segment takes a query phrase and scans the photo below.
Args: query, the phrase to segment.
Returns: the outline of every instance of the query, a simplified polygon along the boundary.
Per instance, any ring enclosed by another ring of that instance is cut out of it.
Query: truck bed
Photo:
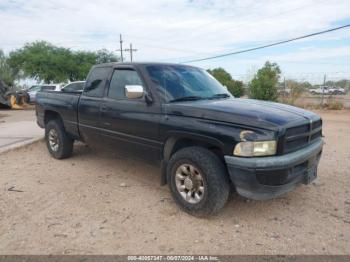
[[[51,109],[53,113],[56,112],[60,115],[66,130],[70,135],[77,138],[79,137],[78,122],[78,104],[81,93],[79,92],[73,92],[51,91],[39,91],[36,95],[36,107],[38,122],[39,125],[43,127],[45,123],[45,118],[44,111],[50,112]]]

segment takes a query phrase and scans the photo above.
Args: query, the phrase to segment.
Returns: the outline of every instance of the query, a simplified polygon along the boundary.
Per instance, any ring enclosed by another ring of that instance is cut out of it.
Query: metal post
[[[133,54],[132,43],[130,43],[130,60],[132,63],[133,59]]]
[[[322,88],[322,93],[321,104],[322,109],[324,105],[324,91],[326,83],[326,73],[324,76],[324,82]]]
[[[120,48],[121,62],[123,62],[123,44],[122,46],[123,43],[122,36],[120,33]]]
[[[284,87],[283,98],[283,102],[285,102],[286,88],[286,80],[284,76]]]

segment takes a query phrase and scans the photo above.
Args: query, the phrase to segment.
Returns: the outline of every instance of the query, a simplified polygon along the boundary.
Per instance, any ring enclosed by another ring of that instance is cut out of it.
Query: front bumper
[[[273,198],[285,193],[291,191],[297,186],[301,184],[308,184],[316,177],[319,160],[321,156],[323,144],[323,140],[319,139],[308,146],[295,152],[280,156],[246,158],[230,156],[225,156],[225,160],[231,180],[235,186],[238,193],[245,197],[257,200],[264,200]]]

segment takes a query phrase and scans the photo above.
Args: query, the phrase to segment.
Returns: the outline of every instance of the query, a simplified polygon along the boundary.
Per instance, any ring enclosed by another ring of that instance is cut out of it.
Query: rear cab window
[[[41,90],[41,86],[37,85],[39,86],[33,86],[28,89],[29,92],[40,91]]]
[[[86,82],[86,85],[84,89],[84,95],[94,97],[103,97],[105,88],[106,82],[109,76],[111,69],[111,67],[94,67],[90,73]]]
[[[84,82],[80,82],[78,83],[73,83],[69,84],[63,88],[63,91],[70,92],[81,92],[84,88]]]
[[[56,86],[50,86],[46,85],[41,87],[41,91],[51,91],[56,89]]]

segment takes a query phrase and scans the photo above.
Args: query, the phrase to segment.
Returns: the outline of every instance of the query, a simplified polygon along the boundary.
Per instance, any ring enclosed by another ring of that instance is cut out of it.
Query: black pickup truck
[[[44,129],[48,150],[54,158],[61,159],[69,157],[72,153],[74,140],[78,140],[90,144],[105,145],[114,148],[132,148],[146,156],[151,156],[160,163],[161,184],[168,184],[174,199],[184,210],[191,214],[200,216],[213,214],[223,207],[232,188],[244,197],[259,200],[272,198],[292,190],[300,184],[309,184],[316,176],[323,145],[322,132],[322,120],[318,115],[295,107],[271,102],[234,98],[223,86],[204,70],[194,67],[176,64],[140,63],[111,63],[94,66],[89,72],[83,92],[38,92],[37,97],[36,112],[38,125]]]

